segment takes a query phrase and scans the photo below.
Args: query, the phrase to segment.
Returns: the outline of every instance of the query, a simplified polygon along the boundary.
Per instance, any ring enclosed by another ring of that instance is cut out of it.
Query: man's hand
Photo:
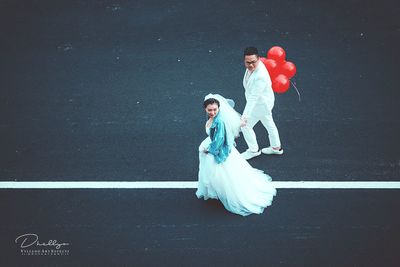
[[[241,117],[241,121],[240,126],[243,127],[247,125],[247,118],[245,117]]]

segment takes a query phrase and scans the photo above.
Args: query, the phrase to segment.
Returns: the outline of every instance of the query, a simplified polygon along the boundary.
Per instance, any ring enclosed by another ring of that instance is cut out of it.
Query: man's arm
[[[244,120],[248,118],[253,111],[258,99],[262,95],[267,83],[266,79],[263,77],[258,77],[252,86],[247,98],[247,102],[245,108],[243,112],[242,117]]]

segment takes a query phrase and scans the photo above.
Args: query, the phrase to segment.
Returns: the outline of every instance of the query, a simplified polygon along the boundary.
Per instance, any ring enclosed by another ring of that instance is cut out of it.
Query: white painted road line
[[[119,189],[155,189],[159,188],[164,189],[193,189],[197,188],[197,181],[34,181],[30,182],[16,181],[2,181],[0,184],[0,189]],[[273,181],[272,184],[278,189],[400,189],[400,181]]]

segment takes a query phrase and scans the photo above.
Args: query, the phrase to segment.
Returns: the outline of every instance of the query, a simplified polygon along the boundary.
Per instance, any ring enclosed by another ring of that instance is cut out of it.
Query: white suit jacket
[[[245,89],[246,105],[242,116],[247,118],[252,117],[257,117],[264,116],[271,113],[272,107],[273,109],[275,99],[271,81],[269,74],[264,64],[260,61],[257,67],[250,76],[246,83],[246,76],[249,72],[247,68],[243,79],[243,85]]]

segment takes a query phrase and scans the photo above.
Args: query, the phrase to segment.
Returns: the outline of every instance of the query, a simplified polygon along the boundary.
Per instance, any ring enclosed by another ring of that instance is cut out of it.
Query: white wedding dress
[[[207,148],[212,141],[209,136],[201,143],[199,150],[199,161],[198,188],[196,192],[196,197],[207,199],[209,198],[218,199],[222,202],[226,209],[233,213],[245,216],[252,214],[252,213],[259,214],[263,212],[264,208],[271,205],[273,198],[276,194],[276,190],[271,183],[271,177],[265,174],[260,170],[254,168],[243,158],[235,147],[232,147],[231,153],[223,163],[217,164],[212,154],[208,153],[204,153],[204,148]],[[210,134],[210,130],[206,126],[206,131],[208,135]]]

